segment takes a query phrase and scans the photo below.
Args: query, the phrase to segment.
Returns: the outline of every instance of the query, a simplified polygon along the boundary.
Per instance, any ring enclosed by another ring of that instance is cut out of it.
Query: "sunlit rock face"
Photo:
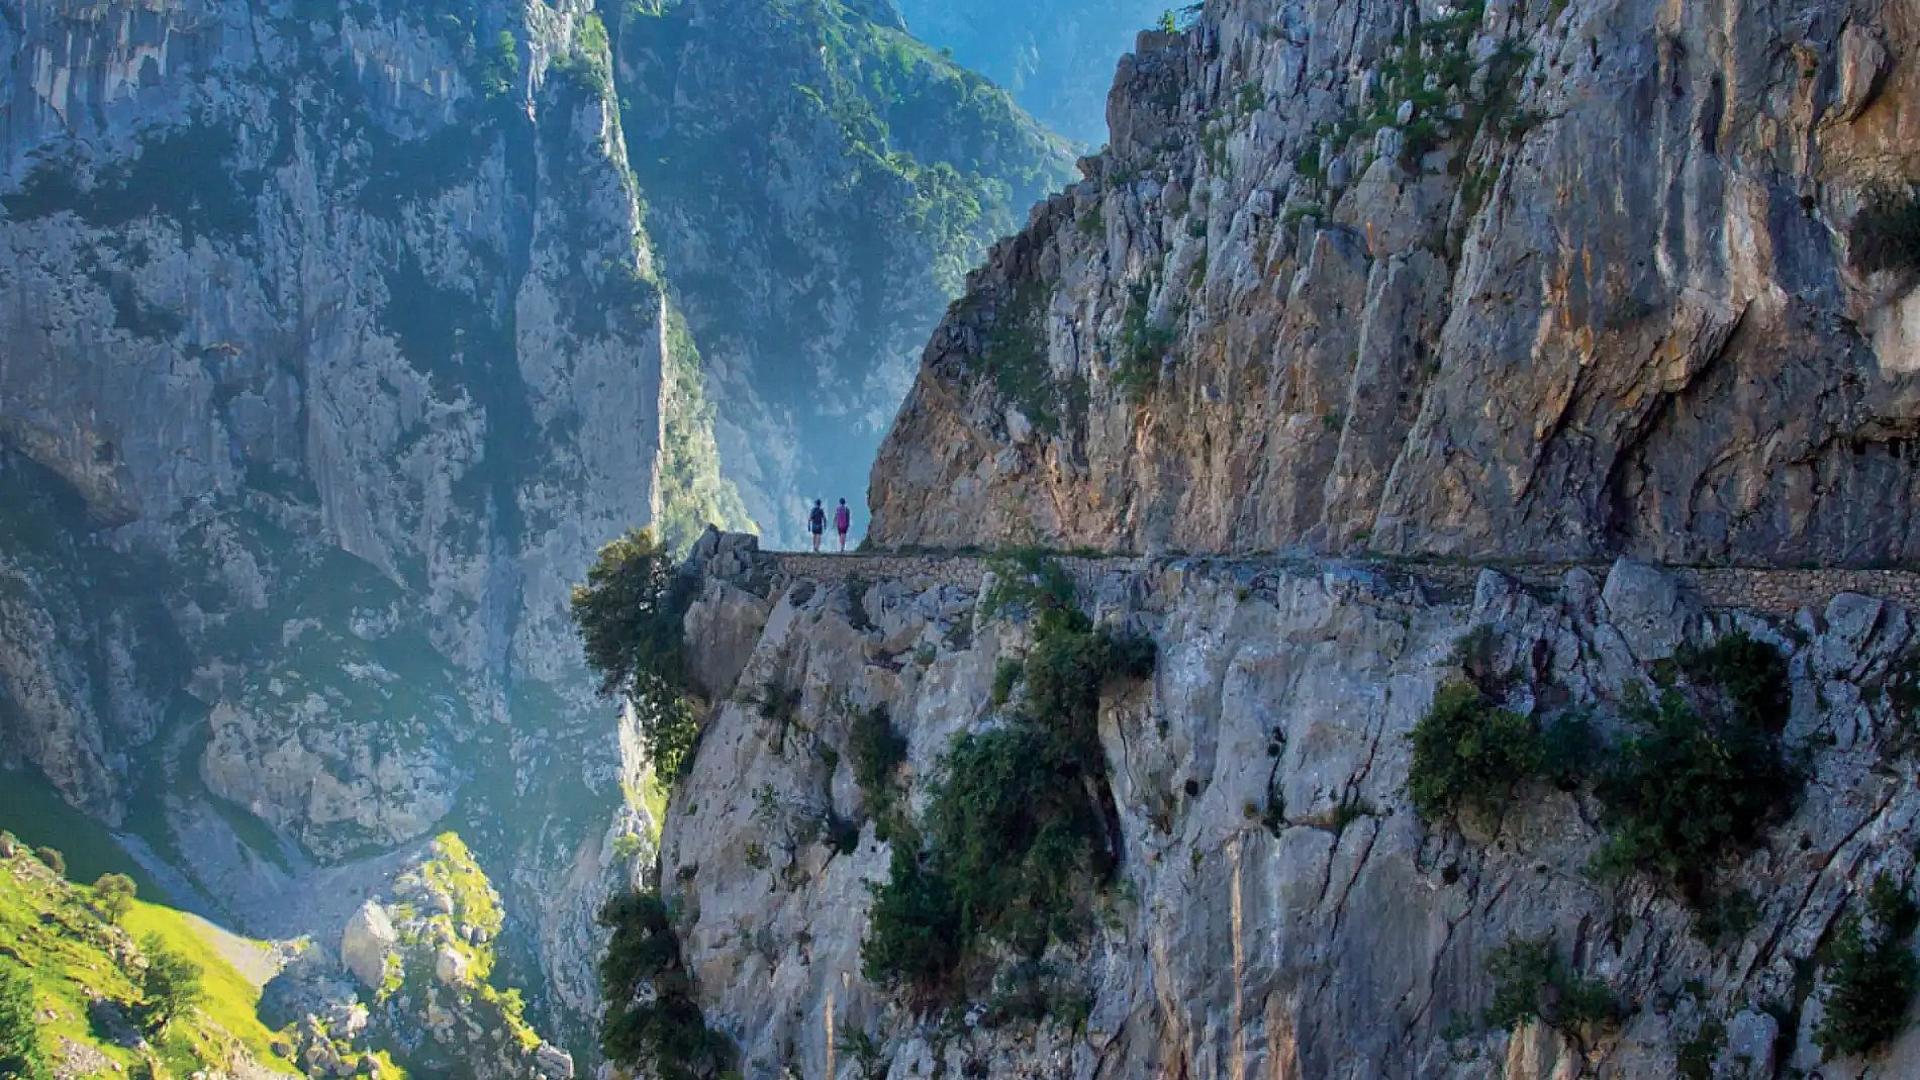
[[[899,556],[825,563],[747,557],[724,541],[705,565],[688,632],[708,650],[695,684],[712,706],[694,766],[671,801],[660,874],[709,1024],[729,1034],[756,1069],[828,1076],[859,1058],[897,1076],[963,1072],[1008,1077],[1268,1076],[1529,1077],[1676,1075],[1686,1054],[1732,1076],[1789,1067],[1848,1077],[1916,1067],[1920,1035],[1905,1033],[1878,1057],[1823,1061],[1816,1039],[1832,969],[1819,945],[1884,872],[1904,881],[1914,861],[1904,838],[1920,812],[1900,710],[1880,688],[1907,670],[1917,628],[1907,608],[1835,587],[1876,581],[1762,571],[1709,578],[1626,563],[1509,574],[1451,564],[1069,559],[1080,602],[1099,622],[1152,637],[1160,651],[1151,679],[1111,684],[1101,699],[1097,737],[1118,831],[1118,866],[1078,944],[1051,944],[1036,966],[993,948],[936,1001],[874,986],[862,972],[876,884],[889,880],[892,849],[856,779],[855,717],[882,705],[907,746],[899,774],[908,813],[924,818],[955,737],[1008,724],[996,673],[1032,647],[1034,626],[1017,612],[982,603],[997,579],[977,560]],[[1702,918],[1644,875],[1610,880],[1591,870],[1607,840],[1590,784],[1523,783],[1505,812],[1423,821],[1408,801],[1412,730],[1445,683],[1486,677],[1504,707],[1530,717],[1586,716],[1602,739],[1620,739],[1627,705],[1669,683],[1679,651],[1744,631],[1786,656],[1791,692],[1783,741],[1806,769],[1802,802],[1751,851],[1726,863],[1717,887],[1755,901],[1750,924],[1716,941]],[[1510,942],[1544,938],[1619,1004],[1618,1027],[1495,1029],[1482,1021],[1500,983],[1489,960]],[[850,852],[795,825],[835,818],[858,824]],[[1024,1012],[1018,974],[1038,972],[1044,1007]],[[761,705],[778,690],[798,695],[790,713]],[[1883,585],[1906,596],[1920,584],[1910,573]]]
[[[1877,190],[1903,191],[1914,176],[1912,26],[1884,4],[1833,2],[1788,10],[1733,3],[1423,4],[1231,0],[1212,3],[1188,33],[1143,35],[1110,98],[1111,149],[992,256],[938,332],[873,476],[874,537],[885,543],[942,545],[1025,540],[1126,550],[1273,550],[1577,557],[1623,552],[1661,560],[1863,564],[1913,557],[1915,400],[1909,339],[1912,269],[1867,270],[1861,208]]]

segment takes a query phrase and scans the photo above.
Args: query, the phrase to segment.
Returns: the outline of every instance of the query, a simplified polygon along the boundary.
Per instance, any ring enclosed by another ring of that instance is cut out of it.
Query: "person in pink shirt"
[[[845,553],[851,522],[851,512],[844,498],[840,498],[834,513],[834,525],[838,536],[840,552]]]

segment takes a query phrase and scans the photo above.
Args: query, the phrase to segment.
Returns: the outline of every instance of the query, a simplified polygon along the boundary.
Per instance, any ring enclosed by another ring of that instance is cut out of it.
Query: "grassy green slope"
[[[41,1048],[50,1063],[71,1067],[103,1058],[136,1076],[140,1066],[151,1066],[158,1077],[183,1077],[207,1068],[229,1069],[248,1060],[274,1073],[299,1075],[284,1053],[287,1042],[259,1021],[257,1011],[266,964],[265,945],[221,933],[190,914],[139,901],[118,927],[106,922],[92,906],[90,889],[64,881],[24,848],[0,858],[0,954],[26,970],[34,983],[36,1008],[46,1020],[41,1029]],[[132,1017],[140,1004],[138,977],[142,962],[138,942],[152,933],[203,968],[205,997],[195,1013],[171,1025],[165,1035],[146,1048],[116,1046],[108,1031],[90,1020],[89,1002],[102,997]],[[234,965],[229,955],[254,969],[251,976]]]

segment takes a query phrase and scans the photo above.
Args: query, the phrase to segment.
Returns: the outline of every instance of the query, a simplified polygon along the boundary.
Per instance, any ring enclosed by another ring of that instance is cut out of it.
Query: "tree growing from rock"
[[[602,1049],[613,1064],[637,1069],[663,1080],[709,1080],[727,1074],[737,1054],[729,1040],[706,1026],[683,960],[669,909],[656,892],[635,893],[614,898],[600,913],[600,923],[611,929],[611,940],[599,967],[603,996],[607,1003],[601,1030]]]
[[[570,607],[581,637],[588,665],[601,677],[600,692],[606,696],[622,696],[632,707],[656,773],[667,782],[678,776],[689,759],[698,728],[692,709],[683,698],[686,681],[682,619],[692,596],[674,570],[671,554],[648,530],[632,530],[601,549],[584,585],[574,588]]]

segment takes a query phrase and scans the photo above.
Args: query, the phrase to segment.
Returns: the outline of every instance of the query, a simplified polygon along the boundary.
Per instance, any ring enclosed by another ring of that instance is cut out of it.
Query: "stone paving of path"
[[[1156,567],[1183,567],[1199,572],[1252,578],[1262,574],[1322,574],[1330,571],[1367,571],[1414,578],[1444,597],[1468,597],[1482,571],[1492,569],[1534,587],[1556,587],[1572,569],[1585,569],[1603,583],[1612,563],[1470,563],[1435,560],[1302,558],[1238,555],[1208,556],[1061,556],[1060,562],[1079,579],[1106,572],[1137,572]],[[1920,611],[1920,570],[1900,568],[1788,568],[1659,566],[1709,609],[1747,609],[1787,619],[1804,609],[1821,611],[1835,595],[1851,593],[1883,598]],[[871,552],[838,554],[768,551],[760,554],[788,577],[833,583],[855,577],[871,580],[913,579],[974,587],[990,567],[990,557],[976,553],[901,553]]]

